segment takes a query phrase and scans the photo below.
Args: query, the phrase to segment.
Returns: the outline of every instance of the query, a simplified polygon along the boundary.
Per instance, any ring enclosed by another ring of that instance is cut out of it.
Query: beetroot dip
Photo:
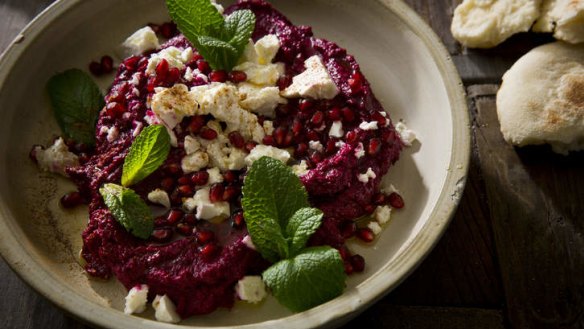
[[[180,82],[190,87],[207,83],[206,79],[196,78],[189,82],[184,79],[184,70],[172,69],[149,77],[145,72],[150,53],[128,58],[120,65],[114,82],[106,98],[106,107],[100,114],[95,152],[81,160],[81,166],[67,168],[68,173],[89,203],[89,223],[83,234],[82,256],[86,262],[85,269],[92,276],[102,278],[116,277],[128,289],[140,284],[148,284],[150,301],[155,295],[168,295],[175,304],[180,317],[209,313],[220,307],[231,308],[236,298],[233,285],[245,275],[260,274],[269,264],[242,242],[247,233],[241,207],[241,191],[245,170],[223,172],[224,182],[213,185],[210,191],[231,204],[231,217],[221,224],[211,224],[181,210],[183,198],[192,196],[198,186],[205,185],[208,179],[205,171],[184,174],[179,163],[186,152],[180,143],[187,134],[206,134],[204,124],[212,118],[208,116],[186,117],[175,130],[179,143],[178,147],[173,147],[165,163],[149,177],[132,188],[145,199],[149,191],[159,188],[169,192],[172,208],[156,218],[155,229],[150,239],[142,240],[128,233],[112,216],[98,190],[105,182],[120,183],[123,160],[138,131],[147,124],[144,118],[149,110],[147,100],[158,86],[168,87]],[[286,74],[277,82],[280,89],[287,88],[294,76],[304,71],[304,60],[313,55],[320,55],[340,93],[332,100],[289,99],[288,104],[277,107],[273,134],[264,138],[264,143],[282,148],[293,148],[294,161],[306,160],[308,172],[300,177],[309,194],[310,202],[324,212],[324,223],[310,241],[312,245],[326,244],[338,249],[345,261],[351,256],[344,243],[355,231],[346,229],[355,218],[372,213],[381,178],[398,158],[403,145],[388,117],[379,113],[385,111],[373,94],[356,61],[346,50],[331,42],[313,37],[310,27],[293,25],[287,18],[263,1],[241,1],[226,10],[226,14],[245,8],[255,12],[257,22],[253,37],[254,41],[268,34],[276,34],[282,44],[274,62],[285,62]],[[213,73],[201,56],[196,54],[186,66],[212,77]],[[344,137],[340,139],[327,135],[331,122],[343,121]],[[162,46],[193,47],[182,35],[177,35]],[[118,137],[110,142],[100,131],[102,127],[116,127]],[[253,142],[234,139],[231,143],[248,150],[254,147]],[[362,182],[356,177],[370,169],[375,173],[375,178]],[[365,130],[358,127],[364,121],[378,123],[379,129]],[[307,148],[310,140],[318,140],[323,146],[322,152]],[[138,83],[131,77],[138,72]]]

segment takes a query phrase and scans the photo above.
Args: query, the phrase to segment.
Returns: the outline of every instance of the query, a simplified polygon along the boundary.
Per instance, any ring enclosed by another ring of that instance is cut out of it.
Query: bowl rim
[[[431,251],[445,231],[456,210],[464,189],[470,158],[470,124],[465,92],[459,75],[447,50],[433,30],[402,0],[375,0],[394,13],[426,46],[439,71],[446,90],[451,109],[452,121],[452,150],[447,174],[439,196],[427,222],[421,228],[418,234],[419,238],[409,244],[397,254],[392,262],[386,264],[368,278],[353,289],[345,291],[343,295],[328,302],[306,311],[281,318],[252,324],[236,326],[238,328],[270,328],[276,325],[280,328],[310,328],[336,326],[356,316],[367,307],[386,295],[410,275]],[[78,295],[63,282],[56,279],[34,259],[18,236],[8,232],[19,232],[18,228],[5,219],[12,217],[5,208],[0,208],[0,253],[6,262],[22,280],[57,306],[81,321],[102,327],[111,327],[113,323],[122,328],[177,328],[173,325],[137,317],[131,317]],[[65,13],[80,4],[83,0],[58,0],[46,8],[25,27],[0,56],[0,90],[3,88],[7,77],[20,56],[31,43],[42,33],[43,29]],[[214,328],[236,328],[233,326],[222,326]],[[20,237],[25,237],[22,231]]]

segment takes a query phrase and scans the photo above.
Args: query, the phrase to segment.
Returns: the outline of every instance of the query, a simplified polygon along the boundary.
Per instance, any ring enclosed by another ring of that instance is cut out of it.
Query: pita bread
[[[533,27],[533,30],[537,32],[554,32],[555,39],[563,40],[572,43],[577,43],[584,42],[584,0],[543,0],[541,15]]]
[[[502,84],[497,95],[497,111],[503,135],[506,141],[517,146],[548,143],[556,153],[567,154],[571,151],[584,150],[584,44],[578,45],[573,45],[558,41],[535,48],[522,57],[504,74]]]
[[[462,44],[468,47],[483,48],[493,47],[502,42],[515,33],[528,31],[539,15],[539,11],[542,0],[465,0],[455,9],[451,29],[453,36]]]

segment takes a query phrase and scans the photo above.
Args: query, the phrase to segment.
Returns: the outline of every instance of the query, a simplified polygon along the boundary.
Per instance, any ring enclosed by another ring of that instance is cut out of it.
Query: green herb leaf
[[[125,227],[128,232],[139,238],[146,239],[151,235],[154,227],[154,221],[150,209],[144,201],[133,190],[114,184],[108,183],[103,186],[100,191],[105,203],[116,220]]]
[[[306,249],[292,259],[285,259],[275,264],[263,272],[262,276],[264,281],[281,304],[296,312],[303,311],[332,299],[342,294],[345,284],[346,275],[344,271],[343,262],[338,251],[330,247],[315,247]]]
[[[122,176],[122,185],[127,187],[136,183],[145,178],[157,169],[166,159],[170,150],[170,137],[165,127],[160,125],[153,125],[145,128],[136,138],[132,144],[124,161]]]
[[[294,256],[300,252],[305,246],[309,239],[321,225],[323,214],[318,208],[302,208],[297,211],[294,214],[290,219],[286,228],[286,235],[289,239],[289,252],[290,256]]]
[[[91,146],[95,144],[95,128],[99,111],[104,107],[105,103],[99,88],[91,78],[91,77],[82,71],[77,69],[71,69],[54,76],[47,82],[47,88],[54,113],[57,121],[61,129],[66,136],[74,140]]]
[[[180,31],[190,40],[214,70],[230,70],[235,66],[255,28],[255,15],[249,10],[240,10],[233,13],[225,20],[209,0],[165,0],[171,17],[176,23]]]

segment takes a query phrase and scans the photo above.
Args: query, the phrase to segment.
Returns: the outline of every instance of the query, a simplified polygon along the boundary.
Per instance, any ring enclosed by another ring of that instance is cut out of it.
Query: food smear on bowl
[[[364,271],[366,261],[362,256],[350,252],[344,242],[354,237],[370,243],[389,219],[392,209],[403,208],[403,200],[395,188],[380,189],[381,179],[398,159],[402,148],[416,139],[414,133],[402,124],[397,132],[389,116],[375,97],[355,58],[334,42],[314,37],[310,27],[295,25],[264,0],[240,1],[226,9],[223,15],[228,18],[239,11],[248,10],[256,17],[253,31],[233,67],[211,58],[204,58],[191,41],[181,33],[159,44],[156,33],[163,29],[144,27],[129,37],[125,44],[132,55],[121,62],[97,121],[94,147],[88,149],[69,141],[69,150],[77,155],[79,165],[66,165],[65,172],[78,186],[79,198],[89,202],[89,221],[84,233],[82,255],[89,276],[106,279],[116,277],[130,292],[127,298],[126,313],[142,312],[145,298],[152,303],[158,320],[172,323],[193,315],[210,313],[220,307],[231,308],[237,299],[258,303],[267,293],[261,275],[275,262],[262,257],[248,230],[242,202],[242,190],[248,173],[256,161],[269,156],[288,166],[298,177],[308,196],[307,202],[322,213],[322,222],[305,247],[329,246],[338,252],[345,274]],[[127,159],[133,148],[147,149],[151,140],[140,138],[155,125],[157,136],[167,136],[169,148],[161,163],[137,180],[126,180]],[[149,236],[137,236],[132,223],[121,221],[118,209],[112,203],[135,197],[152,209],[152,227]],[[356,220],[368,215],[372,219],[363,225]],[[61,167],[43,161],[44,168]],[[212,3],[219,13],[224,8]],[[46,154],[37,146],[35,153]]]

